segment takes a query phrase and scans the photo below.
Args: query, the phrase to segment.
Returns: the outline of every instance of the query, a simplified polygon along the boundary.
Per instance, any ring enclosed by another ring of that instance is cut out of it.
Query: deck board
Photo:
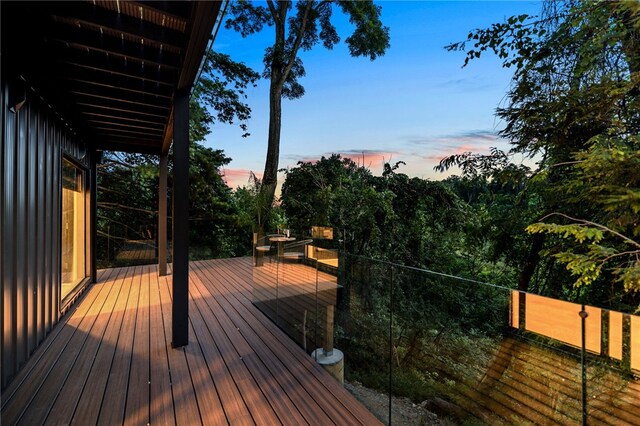
[[[81,425],[96,424],[100,411],[102,403],[102,396],[106,389],[109,376],[110,367],[115,355],[116,347],[132,285],[127,285],[127,281],[132,278],[135,269],[131,268],[125,270],[121,275],[121,279],[118,280],[121,287],[119,295],[110,318],[109,323],[105,332],[92,369],[86,382],[92,387],[92,392],[83,392],[77,405],[75,415],[72,420],[71,424],[76,425]]]
[[[198,424],[202,422],[194,388],[188,366],[185,352],[183,347],[177,348],[171,348],[172,325],[170,313],[171,311],[171,305],[170,280],[166,277],[160,277],[160,296],[163,315],[163,321],[166,332],[165,334],[166,338],[165,343],[168,348],[168,359],[171,376],[172,394],[175,413],[176,423],[180,425],[187,424]]]
[[[85,385],[90,374],[99,350],[104,339],[104,336],[116,303],[119,299],[119,294],[122,289],[124,278],[124,271],[121,270],[116,277],[114,285],[110,288],[109,296],[103,304],[89,333],[91,337],[86,340],[85,345],[79,352],[78,356],[68,377],[74,378],[66,381],[47,418],[47,423],[58,424],[69,424],[78,403],[81,398]],[[59,396],[64,394],[64,398]]]
[[[101,407],[97,423],[102,425],[119,424],[123,422],[126,402],[134,334],[137,309],[140,291],[140,267],[135,267],[129,283],[131,286],[115,349],[114,357],[109,369],[107,386],[101,399]],[[107,366],[98,366],[102,369]]]
[[[171,348],[171,276],[159,277],[154,264],[99,271],[99,282],[90,287],[56,327],[2,395],[2,424],[151,424],[180,425],[205,424],[255,425],[378,424],[377,419],[358,402],[252,304],[250,258],[194,262],[190,263],[190,344],[182,348]]]
[[[17,392],[28,397],[32,397],[42,384],[42,380],[35,380],[34,378],[41,378],[46,376],[68,340],[73,333],[74,327],[65,327],[64,325],[72,316],[76,323],[82,318],[99,292],[94,285],[93,291],[84,299],[84,303],[80,306],[76,305],[70,310],[57,326],[53,328],[50,335],[33,354],[30,360],[18,373],[2,394],[2,420],[12,423],[17,422],[28,404],[8,404]],[[106,279],[117,270],[111,269],[107,271],[101,271],[100,277]]]
[[[172,384],[169,370],[168,351],[172,349],[166,345],[168,337],[165,333],[163,314],[163,308],[161,304],[160,293],[160,285],[162,285],[158,276],[152,273],[150,288],[150,379],[150,424],[167,425],[171,425],[175,424],[175,412],[173,408],[172,395]]]
[[[9,386],[2,393],[1,424],[145,424],[314,425],[319,424],[370,425],[380,423],[255,306],[253,289],[255,274],[250,258],[190,262],[189,346],[181,348],[171,348],[171,276],[159,277],[156,266],[147,265],[99,271],[99,282],[89,288],[56,326]],[[494,354],[490,365],[477,371],[478,381],[470,377],[467,381],[454,377],[461,407],[482,421],[491,424],[570,424],[579,422],[580,377],[576,361],[518,340],[506,339]],[[640,386],[637,381],[610,373],[602,375],[595,365],[589,369],[590,389],[589,423],[615,425],[640,424]],[[315,272],[296,268],[292,263],[281,279],[284,293],[309,291]],[[432,366],[443,378],[452,373],[435,357]],[[320,282],[332,280],[319,273]]]
[[[71,316],[65,324],[58,324],[64,328],[58,336],[59,342],[51,347],[42,360],[42,364],[33,370],[22,386],[14,393],[14,398],[21,396],[29,401],[28,407],[18,407],[8,406],[2,413],[2,422],[8,424],[42,424],[49,413],[70,371],[78,357],[81,349],[88,336],[95,319],[110,290],[109,286],[102,286],[95,290],[94,297],[90,298],[86,306],[76,311],[76,315]]]
[[[238,268],[238,260],[222,259],[217,262],[227,267],[215,271],[214,276],[210,267],[211,261],[194,262],[192,269],[205,264],[200,270],[205,272],[210,279],[209,284],[213,294],[219,293],[229,296],[220,300],[232,304],[223,309],[234,309],[238,313],[232,317],[240,331],[250,336],[247,340],[254,341],[257,353],[266,364],[270,359],[268,348],[284,345],[290,349],[279,353],[279,362],[274,366],[277,370],[271,372],[276,377],[288,377],[284,370],[287,366],[291,368],[291,373],[295,378],[295,383],[287,382],[286,385],[297,386],[301,385],[313,395],[323,395],[322,399],[315,402],[314,407],[320,408],[324,414],[317,413],[321,418],[330,417],[332,421],[347,424],[365,424],[371,414],[360,404],[350,404],[351,399],[341,400],[344,389],[334,380],[326,380],[326,373],[308,356],[296,346],[291,346],[289,337],[255,309],[251,301],[251,267]],[[296,405],[300,409],[307,409],[306,401],[298,401]],[[243,291],[233,291],[240,286]],[[243,260],[250,267],[249,259]],[[316,419],[315,423],[324,424]]]
[[[148,265],[142,267],[140,278],[140,290],[136,315],[134,334],[134,339],[132,349],[132,357],[125,409],[125,425],[137,425],[149,423],[149,390],[150,380],[149,373],[150,369],[149,364],[149,338],[150,334],[149,325],[149,298],[150,270]]]

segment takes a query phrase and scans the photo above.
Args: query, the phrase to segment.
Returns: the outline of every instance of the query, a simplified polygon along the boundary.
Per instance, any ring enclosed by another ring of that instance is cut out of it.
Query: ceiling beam
[[[124,129],[107,126],[97,126],[93,128],[96,129],[98,134],[117,135],[125,136],[127,135],[131,135],[136,137],[145,136],[149,138],[158,138],[162,135],[162,131],[144,131],[129,129]]]
[[[152,125],[165,126],[165,119],[161,117],[152,117],[139,115],[135,113],[129,112],[126,113],[117,111],[111,111],[107,112],[101,110],[91,111],[88,107],[79,112],[85,117],[85,121],[90,121],[93,119],[116,120],[123,122],[145,124]]]
[[[52,25],[52,33],[51,40],[59,40],[60,42],[72,44],[88,49],[106,52],[140,58],[142,60],[165,64],[166,66],[175,68],[180,66],[180,54],[171,50],[150,44],[142,45],[138,42],[134,42],[120,37],[115,37],[105,33],[101,33],[97,31],[80,28],[76,26],[72,27],[67,25]]]
[[[123,85],[117,85],[107,84],[96,81],[71,78],[70,77],[69,81],[74,83],[74,87],[84,86],[89,87],[98,87],[108,89],[112,91],[119,91],[126,92],[135,93],[139,95],[144,95],[152,99],[158,98],[159,99],[165,99],[169,100],[173,98],[168,94],[158,93],[158,91],[146,90],[140,90],[122,86]]]
[[[165,14],[174,18],[187,22],[190,17],[190,11],[191,13],[190,5],[186,2],[166,1],[149,0],[151,1],[132,1],[131,3],[141,6],[148,10],[154,10],[161,14]]]
[[[186,44],[186,38],[184,33],[137,18],[133,17],[94,5],[89,2],[69,2],[68,7],[61,7],[61,13],[53,13],[53,18],[62,22],[69,22],[74,25],[86,26],[94,28],[98,31],[103,30],[111,30],[116,32],[133,38],[144,39],[146,43],[161,45],[173,46],[177,48]]]
[[[88,119],[87,122],[94,123],[97,125],[115,128],[135,129],[152,131],[157,132],[163,133],[164,129],[164,125],[141,125],[142,123],[133,124],[129,123],[122,123],[120,120],[116,121],[105,119]]]
[[[81,64],[89,67],[107,70],[111,70],[121,72],[131,76],[152,80],[157,80],[170,84],[175,83],[176,69],[171,69],[152,64],[144,64],[136,59],[118,55],[110,55],[104,52],[81,50],[65,48],[61,50],[57,50],[58,54],[56,56],[59,62]]]
[[[124,108],[118,107],[111,105],[107,105],[103,102],[83,102],[81,101],[76,104],[81,107],[86,107],[107,111],[111,113],[117,112],[130,114],[133,115],[135,114],[150,117],[154,117],[164,119],[166,119],[166,115],[162,114],[155,113],[151,113],[146,111],[134,110],[130,108]],[[82,113],[82,109],[79,111]]]
[[[134,108],[137,106],[142,107],[143,110],[154,109],[160,114],[165,113],[165,114],[170,110],[169,106],[154,104],[155,103],[139,102],[131,99],[114,96],[106,96],[89,92],[82,92],[71,90],[70,92],[82,98],[87,98],[100,99],[100,102],[119,107],[126,106],[130,108]]]
[[[105,87],[100,85],[88,84],[80,82],[71,82],[68,89],[72,93],[108,99],[122,99],[124,102],[166,109],[168,110],[171,106],[171,98],[136,92],[121,89],[113,87]]]
[[[87,53],[92,52],[104,55],[107,57],[117,57],[127,62],[136,62],[141,65],[155,67],[169,71],[174,71],[179,67],[156,61],[143,58],[144,57],[139,56],[141,52],[137,55],[132,55],[90,46],[82,43],[70,42],[56,38],[54,41],[59,43],[65,47]]]
[[[152,94],[163,97],[171,98],[173,93],[169,85],[136,78],[127,77],[111,73],[107,77],[106,71],[99,71],[78,67],[72,67],[60,68],[60,72],[56,74],[60,80],[64,80],[82,82],[86,84],[90,84],[108,86],[114,86],[127,91]]]

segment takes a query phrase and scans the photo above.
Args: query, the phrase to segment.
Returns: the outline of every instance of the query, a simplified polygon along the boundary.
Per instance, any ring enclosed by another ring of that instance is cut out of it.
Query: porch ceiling
[[[11,74],[21,77],[50,103],[79,135],[97,149],[104,149],[154,153],[167,152],[172,138],[173,99],[176,91],[190,88],[196,78],[202,58],[220,13],[221,2],[187,1],[95,1],[67,2],[2,2],[2,52],[3,72],[10,67]]]

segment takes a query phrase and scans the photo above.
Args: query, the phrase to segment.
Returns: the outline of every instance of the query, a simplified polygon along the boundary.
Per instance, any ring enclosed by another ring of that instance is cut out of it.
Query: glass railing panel
[[[392,363],[394,368],[393,381],[394,395],[406,397],[430,411],[457,424],[468,422],[494,424],[514,421],[507,410],[502,411],[503,417],[497,415],[508,396],[498,392],[493,398],[486,395],[494,391],[491,376],[502,368],[502,353],[508,349],[503,338],[508,312],[508,293],[504,290],[418,269],[396,266],[394,272],[393,307],[395,358]]]
[[[362,392],[363,387],[390,396],[391,375],[390,362],[392,349],[390,337],[391,313],[392,268],[384,263],[356,256],[345,255],[340,260],[339,284],[341,288],[335,314],[335,347],[341,350],[344,355],[344,369],[345,387],[358,397]],[[389,424],[390,404],[380,405],[365,399],[361,401],[384,423]]]
[[[337,380],[342,384],[344,381],[344,352],[336,344],[337,329],[336,324],[336,313],[343,296],[342,287],[338,282],[337,268],[327,268],[316,259],[314,263],[316,275],[315,285],[316,307],[313,334],[315,347],[311,354],[314,359]]]
[[[309,353],[315,348],[317,336],[318,310],[316,283],[317,272],[314,263],[305,262],[304,255],[304,244],[296,242],[284,246],[277,257],[278,271],[278,317],[276,322],[295,342]]]
[[[99,203],[98,210],[98,219],[96,243],[97,268],[105,268],[120,267],[158,263],[158,221],[157,212],[106,203]],[[170,251],[164,255],[170,255]]]
[[[521,415],[529,419],[535,418],[537,422],[553,422],[565,424],[577,424],[581,422],[583,409],[581,385],[583,361],[581,357],[582,339],[582,322],[580,314],[582,305],[527,293],[511,291],[511,312],[509,324],[513,333],[514,351],[512,364],[515,378],[519,378],[520,384],[513,386],[515,396],[527,410],[521,410]],[[595,312],[591,312],[589,324],[594,326],[587,340],[595,351],[600,332],[596,328],[600,320]]]
[[[601,350],[597,352],[590,350],[588,346],[585,347],[585,360],[586,368],[583,378],[583,391],[585,395],[584,400],[586,404],[585,411],[588,420],[594,422],[604,422],[612,424],[640,424],[640,357],[640,316],[626,314],[619,312],[587,307],[586,330],[587,337],[594,332],[588,321],[595,312],[600,314],[601,322]],[[584,339],[589,342],[589,338]]]
[[[278,269],[277,254],[267,239],[263,238],[254,244],[254,253],[252,273],[253,278],[252,289],[253,303],[259,309],[270,319],[276,323],[278,316]]]
[[[347,295],[356,294],[366,302],[358,305],[370,307],[359,311],[353,308],[341,310],[340,344],[345,347],[345,367],[347,380],[353,376],[364,385],[392,395],[388,407],[393,414],[393,397],[405,397],[455,424],[578,424],[582,417],[581,386],[582,369],[581,354],[581,305],[562,303],[468,279],[354,257],[346,255],[344,282]],[[593,356],[597,350],[598,309],[587,309],[592,318],[585,339]],[[386,338],[387,347],[362,343],[374,341],[377,337],[380,342]],[[380,371],[389,376],[387,383],[380,379]],[[384,369],[370,358],[385,361]],[[381,277],[393,285],[384,288]],[[389,334],[381,333],[383,327],[389,327]]]
[[[382,405],[363,399],[363,403],[385,423],[402,422],[401,414],[393,411],[395,398],[407,398],[453,424],[580,424],[583,420],[613,424],[640,424],[640,385],[637,378],[640,371],[640,317],[522,292],[469,279],[342,253],[335,257],[336,268],[318,258],[318,251],[289,245],[265,255],[263,264],[254,268],[254,302],[311,356],[358,397],[370,391],[382,393],[388,402]]]

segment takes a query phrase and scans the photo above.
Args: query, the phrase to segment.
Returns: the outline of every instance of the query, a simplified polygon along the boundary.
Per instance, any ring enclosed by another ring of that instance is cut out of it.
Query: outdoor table
[[[269,239],[271,242],[275,242],[277,243],[278,253],[278,257],[282,257],[284,252],[284,243],[287,242],[295,241],[297,239],[294,237],[273,237]]]

